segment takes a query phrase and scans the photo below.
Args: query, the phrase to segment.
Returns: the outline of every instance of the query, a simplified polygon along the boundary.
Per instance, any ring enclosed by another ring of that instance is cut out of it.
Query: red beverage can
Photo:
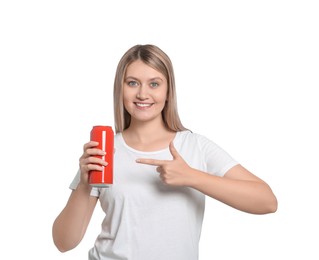
[[[101,149],[107,153],[103,156],[95,156],[102,159],[108,163],[107,166],[103,166],[103,171],[98,171],[92,170],[89,174],[89,184],[92,186],[101,188],[110,186],[113,182],[113,167],[114,145],[114,133],[111,126],[107,126],[97,125],[92,128],[90,135],[90,140],[95,141],[99,143],[96,148]]]

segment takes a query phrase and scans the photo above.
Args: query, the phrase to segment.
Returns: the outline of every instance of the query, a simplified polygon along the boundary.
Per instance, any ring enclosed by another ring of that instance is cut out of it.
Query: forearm
[[[239,210],[254,214],[265,214],[275,212],[277,208],[277,200],[270,188],[265,182],[252,180],[241,180],[215,176],[192,169],[194,176],[191,187],[219,201]]]
[[[59,215],[54,222],[52,231],[53,237],[54,242],[58,249],[63,252],[71,249],[75,247],[79,244],[82,239],[84,235],[93,212],[96,202],[97,198],[90,196],[90,187],[87,185],[81,185],[80,183],[76,190],[72,191],[72,193],[65,207]]]

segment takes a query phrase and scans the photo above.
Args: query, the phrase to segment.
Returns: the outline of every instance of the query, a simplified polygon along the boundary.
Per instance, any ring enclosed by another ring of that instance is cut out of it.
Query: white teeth
[[[137,106],[142,107],[148,107],[152,105],[150,104],[140,103],[136,103]]]

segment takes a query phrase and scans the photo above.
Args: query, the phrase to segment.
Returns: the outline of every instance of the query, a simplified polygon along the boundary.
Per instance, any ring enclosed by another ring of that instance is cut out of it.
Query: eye
[[[160,85],[156,82],[151,82],[150,86],[153,88],[155,88],[159,86]]]
[[[138,82],[134,81],[128,81],[127,84],[129,86],[137,86],[138,84]]]

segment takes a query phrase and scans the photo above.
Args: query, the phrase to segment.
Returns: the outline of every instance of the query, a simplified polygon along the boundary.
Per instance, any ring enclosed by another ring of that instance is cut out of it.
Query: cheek
[[[165,103],[167,99],[167,91],[165,87],[165,90],[162,90],[158,92],[154,95],[154,97],[158,103]]]
[[[124,97],[123,100],[123,104],[125,109],[127,109],[131,106],[130,105],[129,99],[128,99]]]
[[[156,98],[158,103],[165,103],[167,99],[167,95],[161,94],[163,95],[158,95]]]
[[[129,104],[130,104],[130,100],[131,102],[133,95],[134,97],[134,92],[133,94],[131,90],[131,92],[127,90],[124,89],[123,92],[123,103],[125,107]]]

